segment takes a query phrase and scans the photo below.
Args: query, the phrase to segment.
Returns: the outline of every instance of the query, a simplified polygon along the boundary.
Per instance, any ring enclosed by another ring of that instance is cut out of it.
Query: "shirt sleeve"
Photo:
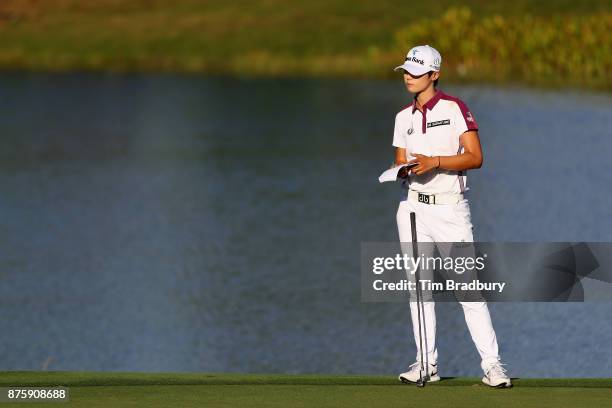
[[[393,141],[393,146],[400,148],[405,148],[407,147],[405,137],[405,133],[403,130],[403,126],[397,115],[396,114],[395,123]]]
[[[455,126],[458,131],[459,135],[460,135],[467,131],[472,130],[478,130],[478,125],[470,110],[464,102],[460,100],[456,100],[458,108],[456,112],[455,121]]]

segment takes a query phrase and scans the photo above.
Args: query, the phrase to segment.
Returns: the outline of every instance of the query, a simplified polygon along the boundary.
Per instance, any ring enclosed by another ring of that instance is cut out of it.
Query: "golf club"
[[[415,273],[416,290],[417,304],[418,326],[419,340],[420,362],[419,380],[415,383],[417,387],[424,387],[428,379],[427,364],[424,365],[423,350],[423,337],[424,313],[424,308],[420,283],[420,268],[417,266]],[[411,212],[410,215],[413,255],[414,259],[418,258],[418,247],[416,225],[416,216],[415,212]],[[423,376],[423,372],[425,372],[425,376]]]

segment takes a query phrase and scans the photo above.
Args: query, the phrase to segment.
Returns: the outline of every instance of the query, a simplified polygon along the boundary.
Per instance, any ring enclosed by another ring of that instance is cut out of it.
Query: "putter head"
[[[425,387],[426,383],[430,380],[430,376],[428,375],[424,376],[421,376],[417,382],[415,383],[418,388],[420,388]]]

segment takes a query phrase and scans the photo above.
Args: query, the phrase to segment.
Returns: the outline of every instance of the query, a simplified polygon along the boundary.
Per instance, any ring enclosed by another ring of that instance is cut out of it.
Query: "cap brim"
[[[432,70],[428,68],[417,64],[409,63],[405,63],[395,68],[394,71],[403,70],[407,70],[410,74],[415,75],[422,75]]]

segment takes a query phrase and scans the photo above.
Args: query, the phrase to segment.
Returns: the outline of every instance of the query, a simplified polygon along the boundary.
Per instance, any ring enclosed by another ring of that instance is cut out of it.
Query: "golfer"
[[[467,199],[466,170],[481,168],[483,158],[476,120],[464,102],[457,98],[446,94],[436,88],[440,74],[441,56],[437,50],[427,45],[414,47],[409,51],[403,64],[394,69],[403,71],[403,79],[408,92],[414,95],[413,102],[396,115],[393,142],[395,149],[395,165],[416,163],[409,171],[401,175],[407,179],[408,190],[405,199],[400,202],[397,214],[397,222],[400,240],[403,244],[412,242],[410,213],[414,212],[416,216],[416,234],[418,243],[473,242],[469,203]],[[474,302],[460,302],[471,337],[481,358],[481,366],[484,372],[483,383],[493,387],[511,387],[511,381],[501,363],[496,338],[486,301]],[[411,297],[410,305],[414,336],[417,348],[417,361],[411,365],[408,371],[400,374],[399,379],[404,382],[416,382],[428,375],[430,381],[440,381],[437,362],[435,305],[433,301],[423,302],[421,311]],[[421,338],[417,326],[418,318],[424,323]],[[422,342],[424,350],[419,349]]]

